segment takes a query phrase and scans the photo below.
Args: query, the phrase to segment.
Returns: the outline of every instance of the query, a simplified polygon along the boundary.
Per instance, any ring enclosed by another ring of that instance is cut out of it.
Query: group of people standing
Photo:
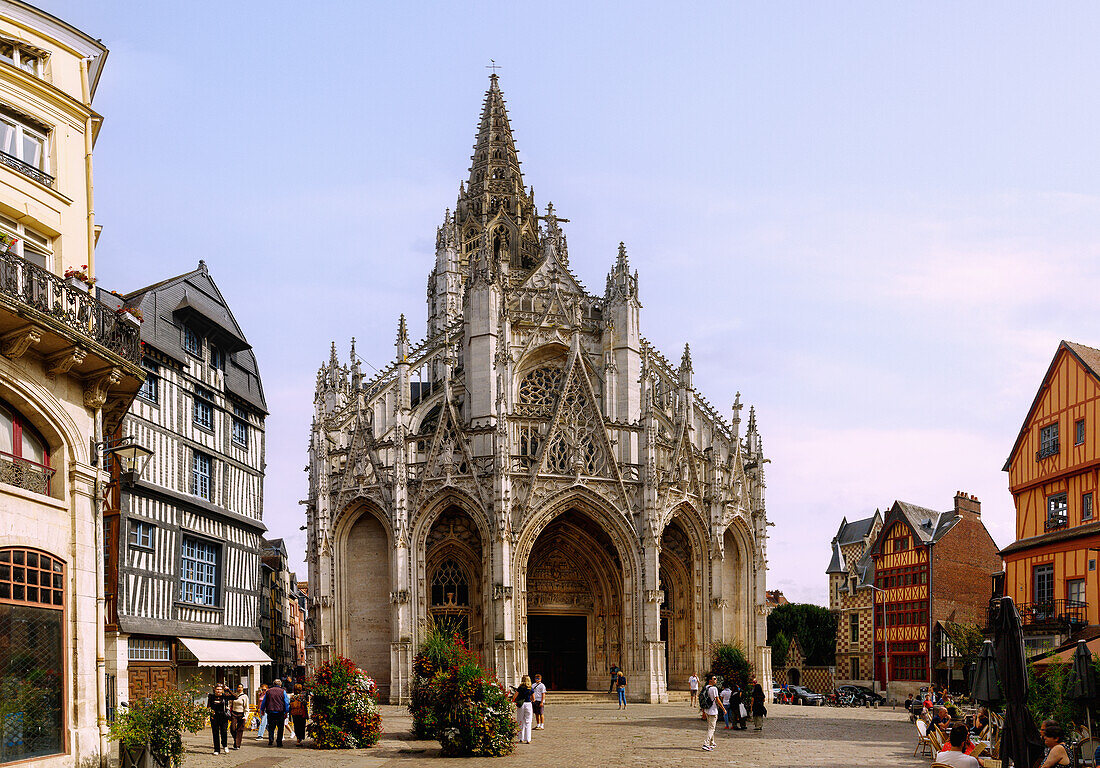
[[[700,689],[700,680],[694,672],[689,679],[690,706],[698,705],[707,724],[707,730],[702,749],[709,752],[716,747],[714,737],[719,713],[723,715],[726,729],[736,729],[747,730],[747,719],[751,713],[754,724],[754,730],[759,731],[763,729],[763,720],[767,713],[763,688],[754,678],[750,683],[751,691],[746,693],[734,682],[732,688],[729,681],[724,682],[720,690],[717,676],[713,674],[707,676],[706,685]]]
[[[300,683],[295,686],[293,694],[284,688],[280,679],[275,679],[271,686],[261,685],[257,697],[258,734],[255,740],[262,740],[266,731],[269,746],[282,747],[284,726],[289,714],[299,746],[305,739],[305,728],[308,715],[308,694]],[[250,700],[243,686],[238,683],[235,693],[230,692],[227,686],[217,683],[207,698],[213,739],[214,755],[241,749],[245,727],[250,713]],[[228,734],[232,734],[232,745],[229,744]]]

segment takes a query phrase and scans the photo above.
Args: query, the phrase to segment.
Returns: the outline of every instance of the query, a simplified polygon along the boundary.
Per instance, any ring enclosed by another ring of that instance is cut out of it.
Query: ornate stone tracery
[[[639,279],[621,243],[602,295],[589,293],[571,269],[562,217],[549,205],[541,216],[523,179],[504,104],[495,76],[486,97],[469,177],[437,232],[435,265],[429,277],[427,337],[414,344],[403,316],[398,325],[396,357],[371,378],[363,376],[354,347],[349,365],[337,360],[335,348],[318,374],[309,456],[310,490],[307,511],[315,663],[326,653],[347,653],[377,678],[392,701],[405,700],[413,649],[427,619],[452,621],[506,684],[541,664],[550,682],[565,669],[594,689],[612,662],[628,671],[633,699],[663,701],[668,687],[683,687],[689,670],[705,666],[705,649],[712,640],[738,641],[748,649],[761,677],[769,676],[765,625],[757,608],[764,604],[766,529],[762,443],[753,410],[742,435],[739,395],[729,422],[694,390],[689,350],[676,367],[640,335]],[[385,623],[371,624],[352,582],[366,584],[374,611],[386,611]]]

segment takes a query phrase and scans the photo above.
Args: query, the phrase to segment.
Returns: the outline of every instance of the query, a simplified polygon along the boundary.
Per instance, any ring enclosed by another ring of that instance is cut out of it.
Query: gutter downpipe
[[[104,468],[98,454],[103,441],[102,408],[95,408],[93,453],[97,454],[91,457],[95,467],[92,520],[96,567],[96,659],[97,725],[99,736],[99,768],[109,768],[109,747],[106,704],[106,673],[105,640],[106,606],[104,580],[106,567],[103,561],[102,490],[101,476]],[[92,170],[93,122],[91,115],[91,95],[89,83],[88,58],[80,61],[80,74],[83,100],[90,113],[86,119],[84,135],[87,217],[87,263],[89,276],[95,277],[95,221]]]

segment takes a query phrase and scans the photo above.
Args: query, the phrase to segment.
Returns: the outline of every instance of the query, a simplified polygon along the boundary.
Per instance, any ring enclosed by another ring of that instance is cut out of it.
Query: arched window
[[[0,481],[27,490],[46,495],[50,494],[50,480],[54,472],[50,465],[50,457],[47,443],[19,412],[4,402],[0,400]]]
[[[63,682],[65,678],[63,639],[65,592],[65,565],[61,560],[47,553],[25,548],[0,548],[0,689],[3,693],[3,716],[0,720],[0,764],[61,753],[64,749],[63,726]]]
[[[561,368],[555,365],[546,365],[534,369],[525,374],[519,385],[517,411],[522,415],[547,418],[551,415],[562,386],[563,373]]]
[[[430,612],[437,623],[443,625],[464,639],[468,638],[470,622],[470,612],[469,577],[454,559],[446,559],[435,570],[431,579],[431,603]]]

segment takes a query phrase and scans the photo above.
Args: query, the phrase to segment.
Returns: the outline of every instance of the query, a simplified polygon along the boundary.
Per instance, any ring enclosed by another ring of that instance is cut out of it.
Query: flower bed
[[[312,718],[308,726],[308,733],[318,748],[325,749],[360,748],[373,746],[379,739],[382,732],[380,712],[374,698],[377,689],[374,681],[348,659],[339,656],[320,667],[310,688],[312,704]]]
[[[459,638],[437,627],[431,627],[414,660],[410,710],[413,717],[413,732],[416,739],[439,739],[443,756],[500,756],[512,753],[517,729],[514,704],[508,700],[505,690]]]

